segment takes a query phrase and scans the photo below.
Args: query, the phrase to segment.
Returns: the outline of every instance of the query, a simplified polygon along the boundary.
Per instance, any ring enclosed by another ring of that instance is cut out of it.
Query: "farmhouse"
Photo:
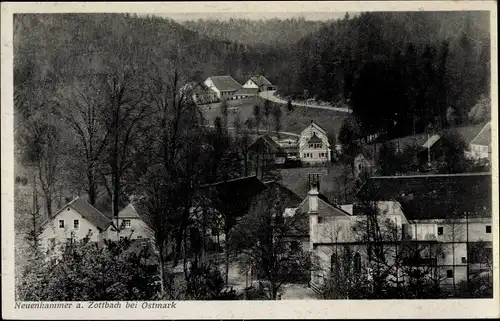
[[[319,164],[329,162],[331,158],[331,150],[326,131],[321,127],[313,121],[310,122],[312,123],[308,126],[301,132],[299,142],[299,155],[302,162],[308,164]]]
[[[386,266],[400,266],[396,271],[392,270],[389,277],[396,283],[405,283],[408,279],[407,271],[411,268],[421,269],[429,279],[443,287],[451,287],[476,274],[491,273],[492,245],[491,173],[469,173],[465,174],[430,175],[382,177],[372,177],[359,189],[352,216],[347,213],[333,212],[320,207],[319,190],[313,185],[308,195],[309,203],[308,209],[310,220],[310,247],[321,269],[311,272],[311,286],[319,287],[330,278],[340,277],[335,268],[343,264],[346,269],[351,270],[353,276],[365,275],[370,277],[373,265],[376,260],[374,245],[383,246]],[[382,242],[376,243],[372,242],[374,235]]]
[[[143,220],[137,211],[138,204],[134,205],[131,201],[126,207],[119,212],[117,217],[112,220],[112,224],[107,228],[103,237],[107,239],[116,241],[120,239],[127,238],[132,240],[137,239],[148,239],[151,234],[151,230]]]
[[[219,100],[226,99],[232,99],[235,92],[241,89],[243,87],[238,82],[229,75],[223,76],[214,76],[210,77],[205,80],[204,85],[211,89],[211,90],[215,92]]]
[[[254,76],[249,79],[243,86],[245,88],[249,88],[258,89],[258,91],[261,91],[276,90],[276,87],[272,85],[270,81],[260,74],[259,76]]]
[[[87,238],[91,241],[96,242],[100,241],[104,237],[101,233],[107,229],[111,223],[111,220],[98,210],[83,199],[77,197],[60,209],[41,225],[42,232],[41,237],[42,248],[56,252],[60,249],[60,245],[68,240],[79,240]]]
[[[286,154],[279,144],[272,139],[269,135],[262,135],[255,140],[249,147],[249,149],[258,156],[261,161],[269,161],[275,164],[283,164],[286,159]]]
[[[483,160],[487,160],[491,162],[491,122],[488,122],[481,130],[477,136],[470,142],[469,146],[470,152],[466,155],[477,161]]]

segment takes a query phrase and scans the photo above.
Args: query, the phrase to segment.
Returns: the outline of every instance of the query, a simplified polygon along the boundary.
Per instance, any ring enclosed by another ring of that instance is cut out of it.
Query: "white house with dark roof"
[[[117,217],[112,220],[112,224],[106,229],[104,238],[116,241],[120,239],[127,238],[134,240],[135,239],[149,239],[151,236],[151,230],[141,217],[137,209],[137,205],[134,205],[132,201],[124,208],[119,212]]]
[[[259,75],[260,76],[254,76],[249,79],[243,86],[243,88],[249,88],[258,89],[258,91],[261,91],[276,90],[275,86],[273,86],[271,82],[263,76]]]
[[[470,142],[469,147],[470,150],[468,154],[472,159],[479,160],[487,160],[491,161],[491,122],[488,122],[481,130],[477,136]]]
[[[234,93],[242,88],[242,85],[238,83],[235,79],[228,75],[222,76],[214,76],[210,77],[205,80],[204,85],[206,86],[216,93],[218,98],[221,100],[224,99],[232,99]]]
[[[73,200],[64,206],[55,213],[46,221],[42,225],[41,242],[42,247],[47,250],[57,250],[60,244],[65,242],[70,239],[80,240],[88,237],[90,241],[97,242],[101,240],[103,236],[102,232],[106,230],[111,223],[110,219],[97,209],[81,198],[78,197]]]
[[[341,215],[319,207],[318,190],[312,188],[309,194],[310,236],[310,248],[321,269],[312,271],[312,287],[319,287],[329,278],[335,277],[334,267],[338,267],[339,262],[350,262],[346,267],[356,275],[369,275],[375,261],[373,255],[374,243],[367,241],[367,222],[379,222],[371,225],[380,227],[380,239],[384,245],[384,251],[388,267],[398,259],[401,268],[396,272],[391,272],[390,277],[393,282],[406,282],[408,267],[424,269],[430,279],[435,280],[440,286],[449,287],[480,274],[491,277],[492,247],[492,208],[491,173],[465,173],[455,174],[378,177],[371,177],[358,191],[352,214]]]
[[[331,150],[327,135],[327,132],[323,128],[313,121],[312,120],[309,126],[308,126],[301,132],[299,140],[299,155],[302,162],[308,164],[316,164],[329,162],[331,158]]]

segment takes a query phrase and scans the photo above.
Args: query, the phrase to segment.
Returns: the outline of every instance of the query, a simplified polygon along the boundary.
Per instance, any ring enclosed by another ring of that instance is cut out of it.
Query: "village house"
[[[254,153],[258,159],[258,163],[268,161],[274,164],[283,164],[286,159],[286,153],[277,142],[273,140],[270,136],[266,134],[259,137],[249,146],[249,150]]]
[[[47,221],[41,225],[41,245],[43,249],[57,253],[61,245],[69,240],[80,240],[87,238],[93,242],[100,242],[105,234],[101,234],[111,225],[111,220],[98,210],[83,199],[77,197],[55,212]]]
[[[204,85],[211,89],[211,90],[215,92],[219,100],[228,100],[233,99],[234,93],[242,88],[241,84],[240,84],[234,79],[228,75],[223,76],[214,76],[210,77],[205,80]]]
[[[311,286],[318,290],[328,278],[335,277],[334,267],[339,260],[347,262],[354,275],[366,275],[369,279],[373,258],[373,243],[367,241],[374,226],[379,226],[380,235],[388,265],[398,266],[398,270],[391,275],[391,281],[403,283],[409,281],[406,272],[408,267],[424,269],[430,278],[441,286],[450,288],[478,274],[491,276],[492,242],[491,173],[458,174],[381,177],[371,177],[358,192],[352,215],[344,211],[321,208],[318,187],[312,186],[308,196],[308,207],[310,230],[310,240],[309,247],[319,268],[311,272]],[[375,220],[379,223],[370,225]]]
[[[491,122],[488,122],[481,130],[477,136],[470,142],[469,147],[469,151],[466,152],[466,155],[472,159],[478,161],[482,161],[486,160],[491,162]]]
[[[133,240],[138,239],[149,239],[151,236],[151,231],[140,215],[137,211],[137,205],[133,205],[133,197],[130,203],[118,213],[117,217],[112,220],[112,224],[107,228],[103,237],[110,240],[117,241],[121,239],[126,238]]]
[[[189,95],[193,100],[196,104],[200,105],[213,103],[219,100],[218,96],[216,92],[212,90],[203,83],[195,82],[189,82],[181,88],[180,93],[185,95]]]
[[[331,152],[330,145],[328,140],[327,133],[323,128],[313,121],[310,122],[312,123],[308,126],[301,132],[299,140],[299,156],[302,162],[306,164],[320,164],[329,162],[331,159]]]
[[[276,87],[272,85],[270,81],[260,74],[259,76],[254,76],[249,79],[243,86],[243,88],[249,88],[256,89],[261,92],[264,91],[276,90]]]

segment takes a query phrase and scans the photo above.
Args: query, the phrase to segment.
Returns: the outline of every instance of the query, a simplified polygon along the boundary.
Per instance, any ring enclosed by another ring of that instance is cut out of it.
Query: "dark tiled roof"
[[[72,208],[80,214],[86,219],[98,228],[103,231],[111,224],[111,220],[98,210],[90,204],[81,198],[78,197],[68,203],[51,216],[51,217],[41,225],[44,226],[60,213],[63,210],[68,207]]]
[[[491,124],[489,121],[483,128],[477,136],[472,140],[470,144],[485,146],[490,146],[491,144]]]
[[[236,95],[257,95],[258,93],[258,89],[256,88],[242,88],[238,90],[233,94]]]
[[[288,208],[292,208],[296,207],[302,202],[302,198],[301,198],[295,193],[283,185],[275,181],[271,181],[269,182],[265,182],[265,185],[269,188],[273,188],[277,189],[278,193],[283,196],[286,200],[285,201],[285,207]]]
[[[491,217],[492,187],[491,173],[464,173],[462,174],[424,175],[408,176],[372,177],[363,185],[356,195],[359,200],[378,201],[399,201],[402,205],[405,216],[409,219],[441,219],[461,217],[465,217],[465,212],[469,213],[469,217],[475,216],[480,217]]]
[[[210,77],[215,87],[221,91],[235,91],[241,89],[242,86],[234,79],[230,76],[225,75],[227,76],[214,76]]]
[[[256,85],[260,87],[260,86],[267,85],[271,85],[271,82],[268,80],[263,76],[255,76],[250,78]]]
[[[322,141],[316,134],[312,134],[314,135],[309,139],[308,143],[322,143]]]
[[[480,132],[484,127],[484,123],[479,125],[465,126],[451,128],[444,131],[447,132],[454,133],[459,135],[467,145],[471,143],[471,142]]]

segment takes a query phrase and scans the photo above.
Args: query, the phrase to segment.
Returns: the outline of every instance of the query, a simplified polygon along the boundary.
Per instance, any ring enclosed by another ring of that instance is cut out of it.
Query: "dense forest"
[[[304,37],[316,32],[321,28],[330,24],[334,20],[324,21],[317,21],[307,20],[302,17],[301,18],[283,19],[254,20],[246,19],[235,19],[231,18],[227,21],[211,20],[197,19],[199,20],[189,20],[182,23],[186,28],[216,39],[221,39],[238,43],[261,47],[270,45],[277,46],[281,46],[295,44]]]

